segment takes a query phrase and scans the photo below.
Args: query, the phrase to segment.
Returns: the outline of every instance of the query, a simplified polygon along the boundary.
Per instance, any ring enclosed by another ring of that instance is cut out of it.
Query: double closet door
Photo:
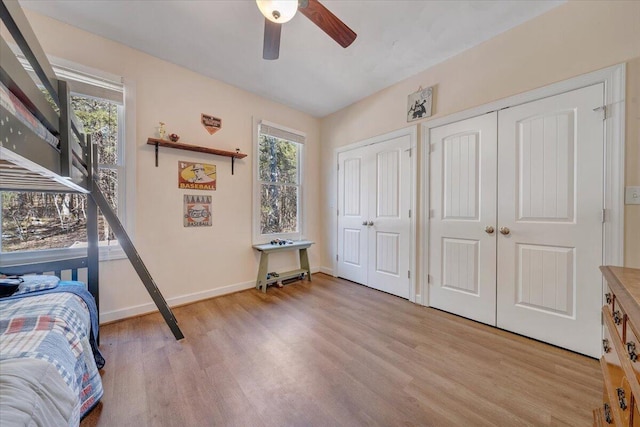
[[[410,297],[410,252],[411,164],[410,159],[412,142],[410,135],[400,135],[369,145],[338,153],[338,247],[337,276],[405,298]]]
[[[604,167],[604,127],[602,113],[597,111],[603,104],[603,83],[591,86],[432,129],[430,136],[429,300],[431,306],[591,356],[600,357],[600,316],[602,285],[598,267],[602,262]]]

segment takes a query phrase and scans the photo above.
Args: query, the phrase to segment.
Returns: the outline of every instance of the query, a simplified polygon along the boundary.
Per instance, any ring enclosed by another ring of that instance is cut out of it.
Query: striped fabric
[[[19,286],[18,290],[13,294],[13,296],[55,288],[59,284],[60,280],[57,276],[43,275],[29,275],[25,276],[21,276],[22,282]]]
[[[64,380],[78,398],[77,404],[74,410],[78,414],[78,418],[95,405],[103,394],[102,383],[94,357],[94,352],[90,343],[91,319],[87,305],[81,297],[69,292],[58,292],[48,293],[42,291],[35,295],[27,295],[0,300],[0,360],[19,358],[29,358],[43,360],[53,364]],[[59,290],[54,288],[48,292]]]

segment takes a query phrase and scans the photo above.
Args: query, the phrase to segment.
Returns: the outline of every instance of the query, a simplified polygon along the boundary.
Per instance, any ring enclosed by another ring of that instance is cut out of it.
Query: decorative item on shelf
[[[160,139],[165,139],[166,137],[166,132],[165,123],[161,121],[162,122],[159,122],[158,132]]]
[[[407,121],[409,122],[432,116],[433,87],[429,87],[424,90],[421,85],[417,91],[409,95],[408,94],[407,115]]]
[[[202,124],[208,132],[208,133],[212,135],[222,128],[222,120],[213,116],[207,114],[201,113],[201,122]]]
[[[293,240],[285,239],[281,239],[277,238],[275,239],[270,241],[270,244],[275,245],[280,245],[293,244]]]
[[[216,182],[217,174],[215,165],[182,161],[178,161],[178,187],[182,189],[206,190],[215,191],[216,189]]]
[[[212,196],[190,195],[184,195],[184,227],[193,227],[212,226]]]
[[[175,133],[171,133],[169,136],[169,140],[173,142],[177,142],[180,138],[180,136]]]

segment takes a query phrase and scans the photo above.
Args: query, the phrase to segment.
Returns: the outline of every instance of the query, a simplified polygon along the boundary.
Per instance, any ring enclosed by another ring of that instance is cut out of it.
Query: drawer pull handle
[[[604,353],[609,353],[611,350],[610,344],[608,339],[604,339],[602,340],[603,348]]]
[[[612,294],[610,293],[606,293],[605,295],[606,303],[610,305],[612,302]]]
[[[623,388],[617,388],[617,392],[619,405],[622,410],[624,410],[628,407],[627,406],[625,395],[625,392]]]
[[[622,321],[622,318],[621,314],[619,310],[615,310],[613,314],[613,318],[614,322],[616,325],[620,325]]]
[[[629,357],[632,362],[636,362],[638,358],[638,356],[636,352],[636,346],[635,342],[630,341],[626,343],[626,344]]]
[[[608,424],[611,424],[612,422],[611,411],[610,405],[608,403],[604,403],[603,408],[604,412],[604,416],[605,420]]]

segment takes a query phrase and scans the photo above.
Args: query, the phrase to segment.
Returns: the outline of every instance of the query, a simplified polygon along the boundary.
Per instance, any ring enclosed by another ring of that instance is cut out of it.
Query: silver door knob
[[[501,227],[499,230],[501,234],[505,235],[505,236],[510,234],[510,231],[508,227]]]
[[[484,230],[487,234],[493,234],[495,230],[493,226],[486,226]]]
[[[363,221],[362,224],[363,226],[367,226],[368,225],[367,221]]]
[[[368,224],[368,226],[373,226],[374,224],[374,222],[373,221],[369,221]]]

